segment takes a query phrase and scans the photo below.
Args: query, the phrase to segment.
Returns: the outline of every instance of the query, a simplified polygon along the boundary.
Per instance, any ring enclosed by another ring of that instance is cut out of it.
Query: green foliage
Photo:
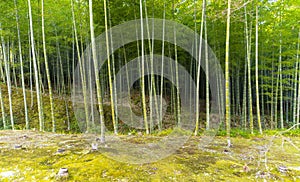
[[[250,133],[252,132],[249,130],[245,130],[234,128],[232,130],[231,128],[230,136],[233,137],[238,137],[249,138],[254,135]],[[220,130],[217,134],[217,136],[226,136],[226,130]],[[258,134],[258,132],[255,132],[254,136]]]
[[[279,129],[281,130],[266,130],[264,131],[265,135],[270,135],[268,136],[277,135],[282,132],[284,133],[282,134],[283,136],[292,137],[300,137],[300,129],[296,129],[287,131],[287,132],[283,129]]]

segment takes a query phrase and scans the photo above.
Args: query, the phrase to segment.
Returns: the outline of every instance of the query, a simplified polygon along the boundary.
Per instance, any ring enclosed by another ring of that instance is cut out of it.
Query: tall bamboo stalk
[[[297,115],[295,123],[297,124],[297,128],[299,129],[299,125],[300,115],[299,117],[300,111],[300,74],[298,77],[298,93],[297,108],[297,112],[296,117]],[[297,50],[296,61],[299,65],[299,54],[300,44],[299,46],[300,42],[300,27],[299,29],[298,35]]]
[[[209,80],[209,64],[208,53],[208,49],[207,28],[206,10],[206,3],[204,3],[205,7],[204,8],[204,21],[205,39],[206,43],[205,44],[205,59],[206,81],[206,129],[209,130],[210,128],[210,97]],[[206,2],[206,0],[202,0],[205,2]]]
[[[105,28],[106,46],[107,59],[108,71],[109,88],[110,94],[111,108],[112,120],[114,129],[114,133],[117,134],[118,132],[118,130],[115,115],[115,104],[113,86],[112,79],[111,66],[109,46],[108,29],[107,13],[106,0],[104,0],[104,5],[105,23]]]
[[[143,11],[143,5],[142,0],[140,0],[140,12],[141,30],[141,48],[142,46],[141,55],[141,74],[141,84],[142,100],[143,114],[144,122],[146,133],[147,134],[149,134],[149,129],[147,117],[146,103],[145,92],[145,81],[144,76],[145,70],[145,65],[144,48],[144,34]]]
[[[256,30],[255,49],[255,74],[256,90],[256,102],[257,116],[257,120],[259,128],[259,131],[261,135],[262,133],[261,120],[260,109],[259,98],[259,94],[258,75],[258,44],[258,13],[258,6],[256,3]]]
[[[2,94],[2,88],[1,87],[3,86],[0,85],[0,101],[1,109],[2,119],[3,125],[3,129],[6,129],[7,127],[6,122],[6,118],[4,104]]]
[[[23,60],[22,49],[21,40],[20,31],[19,18],[17,2],[18,1],[14,0],[15,9],[16,13],[16,22],[17,26],[18,42],[19,57],[20,63],[21,73],[21,77],[22,89],[23,95],[24,109],[25,117],[26,129],[29,129],[28,109],[27,106],[26,93],[25,84],[24,75]]]
[[[84,106],[85,117],[86,127],[87,132],[89,132],[89,124],[88,107],[87,100],[86,81],[86,77],[85,72],[83,68],[83,62],[81,58],[79,44],[78,35],[77,33],[76,22],[74,10],[74,5],[73,0],[71,0],[72,15],[73,25],[75,41],[76,48],[77,50],[78,62],[80,74],[81,76],[80,75],[81,80],[83,96]]]
[[[48,61],[47,54],[46,44],[45,31],[44,13],[44,0],[42,0],[42,33],[43,47],[43,51],[45,64],[46,74],[48,86],[49,95],[50,103],[51,114],[52,126],[52,132],[55,132],[56,130],[56,126],[54,114],[54,105],[53,98],[52,87],[50,74]]]
[[[249,116],[250,128],[252,135],[253,133],[253,116],[252,99],[252,94],[251,77],[251,39],[252,27],[252,23],[250,23],[250,33],[248,33],[248,25],[247,14],[247,10],[246,6],[244,7],[245,13],[245,19],[246,41],[247,59],[248,77],[248,87],[249,105]]]
[[[162,127],[163,113],[163,90],[164,78],[163,74],[164,76],[164,58],[165,50],[164,48],[165,44],[164,39],[165,41],[165,14],[166,16],[165,9],[166,5],[164,2],[163,22],[163,26],[162,29],[163,27],[162,38],[162,55],[161,60],[162,58],[161,62],[162,60],[161,69],[161,73],[160,90],[160,114],[158,126],[159,131],[161,131]]]
[[[28,0],[29,22],[30,20],[30,32],[31,46],[31,50],[33,62],[34,69],[35,83],[37,97],[38,111],[39,115],[39,119],[40,131],[43,131],[44,129],[44,120],[42,106],[40,88],[40,82],[39,78],[38,65],[36,57],[35,48],[34,38],[33,25],[32,15],[31,8],[31,2],[32,1]]]
[[[91,43],[92,47],[92,54],[94,65],[95,76],[96,82],[97,98],[99,110],[100,119],[101,127],[101,142],[105,142],[105,130],[104,115],[102,98],[101,87],[99,76],[98,60],[96,52],[96,47],[94,31],[93,14],[92,4],[92,0],[89,0],[89,6],[90,24]]]
[[[230,122],[231,124],[230,117],[230,89],[229,64],[229,48],[230,30],[230,23],[231,7],[230,9],[231,4],[231,0],[228,0],[227,18],[226,35],[226,41],[225,60],[225,92],[226,90],[225,97],[225,104],[226,114],[225,118],[226,128],[226,132],[228,145],[229,147],[231,146],[230,137]]]
[[[197,69],[196,86],[196,119],[195,130],[194,135],[197,135],[199,128],[199,101],[200,83],[200,79],[201,67],[202,49],[202,40],[203,32],[204,18],[205,10],[204,12],[205,5],[205,1],[203,1],[202,6],[202,13],[201,22],[200,35],[199,52],[197,65]]]
[[[0,25],[1,38],[2,46],[2,50],[4,62],[5,67],[5,71],[7,87],[8,93],[9,103],[10,117],[10,121],[12,129],[13,130],[15,129],[14,124],[13,110],[12,101],[12,91],[11,86],[10,69],[10,65],[8,60],[7,59],[6,47],[3,35],[1,24]]]

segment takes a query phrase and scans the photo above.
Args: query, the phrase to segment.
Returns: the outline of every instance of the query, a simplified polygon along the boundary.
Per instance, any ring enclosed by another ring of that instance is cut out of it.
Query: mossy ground
[[[300,137],[295,137],[287,138],[266,136],[245,138],[237,137],[232,139],[233,146],[227,149],[225,137],[215,137],[212,143],[205,148],[198,148],[202,137],[192,137],[180,148],[173,154],[168,157],[153,163],[141,164],[131,164],[119,162],[107,157],[99,151],[92,151],[90,141],[97,136],[92,135],[74,134],[60,134],[32,131],[16,131],[2,130],[0,134],[0,181],[265,181],[300,181],[300,152],[296,149],[300,147]],[[127,136],[124,135],[120,138],[137,143],[147,141],[147,137],[135,135]],[[69,177],[64,179],[57,178],[57,174],[60,168],[68,168],[69,172]],[[279,172],[278,166],[287,166],[287,172]],[[56,151],[61,148],[66,149],[62,154]],[[16,145],[22,145],[21,149],[15,149]]]
[[[221,130],[207,148],[198,148],[202,137],[191,137],[185,144],[171,155],[154,163],[140,164],[130,164],[117,161],[106,156],[104,151],[91,151],[91,141],[97,137],[93,135],[81,134],[70,102],[70,97],[55,96],[54,101],[57,126],[57,133],[39,132],[33,130],[39,128],[36,95],[32,92],[33,99],[31,102],[31,93],[27,90],[27,100],[31,131],[18,130],[14,131],[8,130],[0,130],[0,181],[117,181],[240,181],[300,181],[300,130],[291,130],[283,136],[272,137],[277,131],[263,131],[269,136],[252,135],[247,131],[233,129],[231,133],[233,146],[227,149],[226,143],[225,132]],[[119,132],[123,134],[118,136],[124,141],[136,144],[142,144],[162,139],[174,131],[169,127],[165,130],[146,137],[140,131],[128,128],[120,122]],[[13,88],[13,110],[16,129],[25,129],[23,96],[21,88]],[[43,94],[43,105],[46,131],[51,131],[49,95]],[[1,84],[7,124],[9,125],[9,108],[6,85]],[[110,120],[110,105],[105,105],[105,111],[108,128],[112,131],[112,126]],[[58,178],[57,174],[60,168],[68,168],[69,174],[68,178]],[[170,124],[174,119],[170,113],[166,119]],[[277,169],[281,166],[285,166],[288,170],[281,172]],[[66,149],[61,154],[56,151],[62,148]],[[68,119],[70,123],[70,130],[66,129]],[[132,99],[137,103],[137,95]],[[1,116],[0,128],[3,129]],[[135,107],[140,107],[138,102]],[[130,132],[132,135],[124,135]],[[60,133],[71,133],[69,134],[58,134]]]

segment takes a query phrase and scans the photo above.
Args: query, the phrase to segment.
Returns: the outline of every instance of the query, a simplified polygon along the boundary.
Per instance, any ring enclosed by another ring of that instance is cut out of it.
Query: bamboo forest
[[[0,0],[0,181],[116,181],[120,182],[143,181],[300,181],[300,0],[89,0]]]

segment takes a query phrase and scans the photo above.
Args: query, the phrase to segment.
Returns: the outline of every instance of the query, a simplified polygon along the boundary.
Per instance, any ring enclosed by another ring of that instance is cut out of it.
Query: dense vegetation
[[[146,1],[118,0],[111,1],[96,0],[92,1],[82,0],[71,0],[49,1],[37,0],[15,1],[1,1],[0,24],[1,47],[0,51],[1,109],[1,128],[24,129],[36,128],[42,131],[79,131],[70,103],[71,94],[73,87],[75,69],[83,62],[80,58],[95,37],[111,27],[132,20],[140,18],[156,18],[172,20],[190,27],[206,40],[223,67],[226,81],[226,93],[218,93],[226,95],[226,108],[222,112],[226,111],[226,125],[228,135],[231,127],[248,130],[253,133],[256,129],[260,132],[266,129],[287,128],[299,124],[300,98],[299,49],[300,29],[299,25],[300,10],[298,0],[276,1],[236,1],[232,2],[209,0],[205,2],[195,0],[191,1],[180,0],[166,1],[150,0]],[[106,124],[112,132],[116,133],[135,129],[128,126],[118,119],[118,111],[114,98],[114,93],[112,81],[115,75],[123,65],[136,57],[145,54],[161,54],[163,47],[165,55],[179,62],[190,73],[196,84],[199,80],[199,92],[195,125],[196,129],[195,134],[209,128],[209,118],[205,115],[210,112],[209,100],[211,98],[203,69],[198,77],[198,60],[193,59],[187,52],[173,44],[161,41],[145,41],[135,41],[120,48],[110,56],[105,67],[101,68],[99,73],[100,81],[96,88],[98,97],[94,98],[100,115],[101,124]],[[145,127],[144,132],[148,133],[176,126],[180,121],[180,94],[178,89],[166,79],[162,81],[159,76],[142,77],[131,89],[132,109],[136,114],[144,117]],[[162,125],[152,130],[151,121],[147,121],[147,114],[152,114],[151,102],[158,102],[149,98],[152,92],[162,95],[167,102],[167,114],[163,119]],[[86,129],[91,130],[89,123],[97,119],[88,118],[89,108],[83,112],[86,123]],[[225,121],[224,117],[218,119]],[[108,41],[110,45],[114,43]]]

